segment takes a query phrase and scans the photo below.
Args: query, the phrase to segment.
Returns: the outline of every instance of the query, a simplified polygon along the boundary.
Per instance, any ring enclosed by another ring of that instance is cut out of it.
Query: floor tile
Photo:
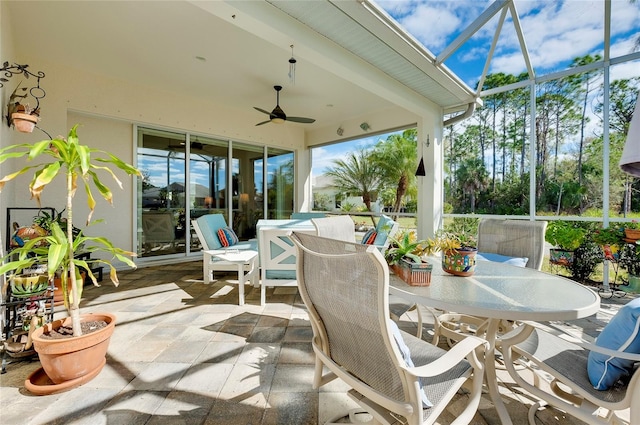
[[[295,288],[269,288],[266,306],[259,306],[260,288],[247,287],[247,304],[237,306],[237,286],[219,283],[208,285],[202,283],[201,261],[177,265],[141,268],[121,275],[119,289],[109,285],[85,288],[86,311],[114,311],[118,321],[109,349],[105,368],[95,379],[76,389],[48,396],[32,396],[24,387],[24,378],[39,367],[38,360],[9,363],[6,374],[0,375],[0,423],[11,425],[71,424],[75,425],[162,424],[255,425],[318,424],[347,413],[357,405],[346,396],[349,386],[337,379],[317,389],[312,388],[315,358],[311,345],[312,331],[306,310]],[[627,300],[603,300],[600,312],[592,317],[573,322],[555,324],[581,336],[595,336]],[[500,388],[515,425],[524,425],[531,399],[521,393],[515,394],[507,388],[513,385],[505,371],[498,371]],[[567,417],[555,409],[545,408],[535,413],[538,425],[583,425],[578,421]],[[473,425],[499,425],[499,420],[488,395],[484,394]],[[460,393],[438,421],[439,425],[449,425],[466,401],[466,395]],[[414,312],[402,317],[400,327],[414,332],[416,316]],[[430,330],[432,318],[426,309],[423,313],[425,329]]]

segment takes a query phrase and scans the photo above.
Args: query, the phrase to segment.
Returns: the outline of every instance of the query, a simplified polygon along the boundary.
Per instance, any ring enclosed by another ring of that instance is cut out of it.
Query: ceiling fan
[[[315,122],[315,119],[302,117],[288,117],[280,107],[279,104],[279,93],[282,89],[282,86],[277,85],[273,87],[277,93],[277,103],[275,108],[270,112],[258,107],[253,108],[257,110],[268,115],[269,115],[270,119],[256,124],[256,126],[265,124],[270,122],[277,123],[283,123],[284,121],[288,121],[300,123],[311,123]]]

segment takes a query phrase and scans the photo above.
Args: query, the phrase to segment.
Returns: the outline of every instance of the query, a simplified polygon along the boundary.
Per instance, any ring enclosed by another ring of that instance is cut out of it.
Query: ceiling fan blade
[[[258,107],[255,107],[253,108],[259,111],[268,115],[272,114],[270,113],[272,112],[269,112],[263,109]]]
[[[268,121],[264,121],[256,124],[256,126],[262,125],[268,123],[272,122],[270,121],[272,120],[266,120]]]
[[[288,116],[285,120],[299,123],[313,123],[317,120],[311,118],[299,117],[292,117]]]

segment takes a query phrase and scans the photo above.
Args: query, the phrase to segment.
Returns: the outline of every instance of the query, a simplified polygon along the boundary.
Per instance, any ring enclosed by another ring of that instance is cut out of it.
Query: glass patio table
[[[478,261],[475,272],[472,276],[466,277],[453,276],[442,270],[439,258],[431,258],[430,262],[434,264],[430,286],[424,287],[410,286],[394,275],[390,274],[390,293],[419,304],[447,311],[489,318],[489,323],[486,338],[490,346],[485,358],[485,377],[491,398],[503,424],[513,424],[500,397],[495,366],[495,343],[499,325],[501,320],[526,320],[533,321],[574,320],[595,314],[600,306],[600,299],[597,293],[581,284],[560,276],[534,270],[487,261]]]

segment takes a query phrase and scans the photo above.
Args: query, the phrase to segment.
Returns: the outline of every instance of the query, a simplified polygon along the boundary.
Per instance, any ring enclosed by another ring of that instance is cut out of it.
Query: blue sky
[[[533,68],[537,77],[568,68],[574,58],[590,54],[603,54],[604,44],[604,0],[524,0],[515,2]],[[378,4],[429,50],[437,56],[494,1],[480,0],[377,0]],[[498,24],[499,12],[479,31],[446,61],[445,65],[453,71],[474,90],[481,75]],[[640,35],[640,1],[632,3],[628,0],[612,0],[611,58],[623,56],[632,52],[634,40]],[[517,75],[526,70],[525,63],[509,12],[500,35],[495,54],[490,64],[489,73],[503,73]],[[344,152],[373,144],[387,135],[379,135],[349,143],[313,149],[313,174],[317,176],[337,158],[344,157]],[[640,76],[640,61],[635,61],[611,67],[611,80]]]

